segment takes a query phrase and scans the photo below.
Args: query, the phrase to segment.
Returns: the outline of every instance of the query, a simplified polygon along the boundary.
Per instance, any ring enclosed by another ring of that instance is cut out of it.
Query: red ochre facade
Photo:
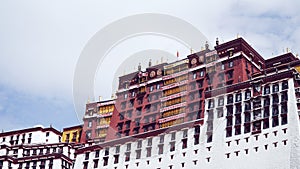
[[[258,75],[264,73],[264,71],[279,60],[283,60],[284,63],[299,60],[290,53],[266,60],[261,56],[242,38],[238,38],[223,44],[218,44],[211,50],[208,45],[201,51],[187,56],[187,58],[171,63],[164,63],[146,68],[143,72],[140,67],[138,71],[119,77],[119,86],[116,95],[116,99],[89,103],[86,106],[86,111],[83,120],[84,122],[81,142],[102,142],[130,136],[140,136],[148,132],[153,134],[157,130],[174,126],[184,123],[189,123],[193,122],[198,125],[203,123],[205,104],[205,99],[212,97],[218,93],[227,93],[234,86],[238,86]],[[100,110],[108,106],[114,107],[104,115],[100,113]],[[106,124],[100,124],[104,117],[106,120]],[[221,61],[216,64],[216,60]]]

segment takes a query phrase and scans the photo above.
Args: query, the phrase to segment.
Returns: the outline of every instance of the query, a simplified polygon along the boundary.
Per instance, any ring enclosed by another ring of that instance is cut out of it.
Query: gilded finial
[[[209,45],[207,40],[205,44],[205,49],[208,50],[209,49]]]
[[[141,71],[141,63],[139,63],[138,67],[138,71]]]

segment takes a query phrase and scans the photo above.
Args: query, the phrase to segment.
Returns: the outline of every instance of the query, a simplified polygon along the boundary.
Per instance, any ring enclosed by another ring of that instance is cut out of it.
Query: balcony
[[[178,93],[165,97],[162,98],[161,101],[162,102],[173,99],[178,97],[185,96],[187,93],[187,91],[183,91],[183,92]]]
[[[177,77],[182,76],[180,75],[188,74],[188,70],[184,70],[186,71],[181,71],[177,73],[174,73],[169,75],[163,76],[163,78],[161,79],[166,80],[171,79]]]
[[[173,115],[175,116],[170,116],[165,118],[159,119],[159,123],[163,123],[174,120],[179,119],[185,117],[185,113],[180,113],[182,114]]]
[[[160,109],[160,111],[161,113],[167,111],[178,108],[183,107],[185,107],[187,103],[185,102],[181,102],[183,103],[180,103],[166,107]]]
[[[183,81],[175,83],[168,85],[162,87],[162,90],[165,90],[173,88],[179,86],[186,84],[187,84],[188,80],[183,80]]]
[[[99,114],[99,116],[100,118],[105,117],[113,116],[111,115],[114,113],[110,112],[109,113],[101,114]]]

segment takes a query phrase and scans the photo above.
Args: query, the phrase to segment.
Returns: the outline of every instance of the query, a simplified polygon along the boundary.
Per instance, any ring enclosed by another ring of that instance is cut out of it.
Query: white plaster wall
[[[0,149],[0,156],[6,155],[6,148],[2,148],[4,149]]]
[[[290,168],[292,169],[296,169],[300,168],[300,127],[298,111],[297,104],[296,105],[297,100],[295,96],[294,82],[291,78],[289,81],[289,89],[288,93],[289,97],[288,108],[288,123],[289,131],[290,149],[291,147],[290,156]]]
[[[62,160],[60,159],[56,159],[54,160],[53,161],[53,169],[60,169],[62,164]],[[47,166],[46,167],[47,169]]]
[[[49,136],[46,136],[46,132],[38,131],[34,132],[32,132],[32,137],[31,137],[32,139],[31,144],[46,143],[59,143],[59,135],[56,134],[50,131],[49,134]],[[27,135],[26,140],[27,143],[27,140],[29,137],[28,133]]]
[[[103,160],[104,150],[100,152],[99,163],[99,168],[108,169],[116,167],[119,168],[125,168],[125,165],[129,165],[128,168],[135,169],[146,167],[151,168],[169,168],[169,166],[173,164],[173,168],[182,168],[181,163],[185,163],[184,168],[197,168],[200,166],[204,168],[211,168],[230,169],[235,168],[239,169],[258,168],[262,167],[266,169],[289,168],[290,160],[289,156],[290,150],[290,144],[288,140],[287,145],[283,145],[282,140],[288,139],[289,130],[285,135],[282,129],[287,126],[279,126],[274,128],[270,129],[259,135],[258,140],[256,140],[254,136],[246,135],[248,136],[235,137],[226,140],[232,140],[231,145],[228,147],[223,136],[225,132],[221,128],[221,127],[214,131],[216,134],[213,139],[213,143],[206,143],[206,139],[202,140],[199,145],[193,145],[193,129],[189,129],[188,140],[188,148],[183,150],[181,148],[181,131],[177,132],[176,152],[169,152],[169,146],[170,134],[166,135],[165,140],[164,154],[160,155],[157,154],[158,150],[157,145],[159,137],[154,138],[152,149],[152,156],[147,158],[145,149],[146,145],[146,140],[143,141],[142,154],[142,158],[137,160],[135,158],[136,143],[132,143],[131,158],[129,162],[124,162],[125,158],[124,154],[126,149],[126,144],[122,145],[120,151],[120,158],[118,164],[113,164],[113,156],[115,149],[111,147],[110,152],[109,165],[104,167],[103,164]],[[75,167],[82,168],[85,155],[82,154],[77,156],[76,160]],[[91,151],[89,161],[89,168],[93,168],[94,153]],[[239,156],[235,156],[234,152],[234,151],[240,150]],[[240,139],[239,145],[236,145],[235,139]],[[244,149],[249,149],[249,154],[245,154]],[[244,138],[250,136],[248,144]],[[268,144],[268,150],[264,150],[264,145]],[[230,153],[230,158],[226,159],[226,153]],[[273,144],[274,142],[278,142],[276,149]],[[255,152],[254,147],[258,146],[258,152]],[[268,138],[267,138],[262,134],[269,133]],[[277,131],[277,136],[274,136],[273,131]],[[208,151],[207,147],[211,146],[211,150]],[[207,160],[209,156],[211,158],[209,163]],[[193,165],[195,160],[197,160],[197,164]],[[194,150],[199,150],[196,155]],[[139,162],[139,166],[135,166],[137,162]],[[217,134],[218,130],[223,133]],[[171,155],[175,156],[171,160]],[[159,158],[161,158],[161,162],[159,162]],[[182,155],[186,152],[185,156]],[[202,128],[202,134],[204,129]],[[149,166],[147,163],[149,160]]]
[[[79,154],[81,155],[77,155],[74,165],[74,169],[82,169],[83,167],[84,158],[84,154]]]

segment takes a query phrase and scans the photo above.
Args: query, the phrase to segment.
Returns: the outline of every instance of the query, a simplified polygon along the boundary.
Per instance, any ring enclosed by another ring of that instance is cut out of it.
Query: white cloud
[[[153,1],[110,1],[105,2],[93,1],[53,1],[46,3],[33,0],[29,1],[2,1],[0,5],[0,60],[0,83],[14,88],[20,91],[40,97],[72,101],[72,81],[76,62],[85,44],[95,33],[106,25],[118,19],[135,14],[148,12],[167,14],[184,19],[195,26],[214,43],[216,36],[226,41],[234,39],[238,33],[242,36],[265,57],[281,54],[283,48],[289,47],[296,53],[300,53],[300,16],[297,8],[300,6],[300,1],[296,0],[253,1],[249,0],[201,1],[195,0],[186,2],[177,0]]]
[[[23,6],[8,2],[2,5],[3,9],[0,17],[2,21],[1,29],[0,52],[0,57],[4,60],[0,64],[0,74],[1,82],[12,85],[21,90],[33,92],[38,95],[49,96],[55,95],[61,97],[62,94],[70,98],[71,92],[73,71],[78,57],[85,44],[93,34],[107,24],[119,18],[137,13],[148,12],[154,12],[165,13],[186,19],[208,35],[211,41],[214,41],[215,37],[220,36],[225,40],[229,40],[235,37],[237,33],[245,37],[263,53],[270,55],[271,51],[276,52],[279,48],[292,47],[297,51],[299,42],[294,36],[298,34],[294,28],[298,28],[299,19],[297,9],[297,5],[300,1],[286,1],[278,0],[270,2],[240,1],[233,0],[217,2],[215,1],[208,2],[190,1],[185,3],[181,1],[147,2],[133,1],[132,5],[122,5],[128,3],[118,2],[120,5],[114,5],[114,2],[99,3],[93,2],[87,4],[78,2],[71,5],[67,2],[64,3],[56,1],[45,4],[35,1],[23,2]],[[264,43],[260,42],[264,38]],[[272,46],[267,43],[271,42]],[[269,42],[265,41],[269,38]],[[280,40],[281,44],[276,40]]]

